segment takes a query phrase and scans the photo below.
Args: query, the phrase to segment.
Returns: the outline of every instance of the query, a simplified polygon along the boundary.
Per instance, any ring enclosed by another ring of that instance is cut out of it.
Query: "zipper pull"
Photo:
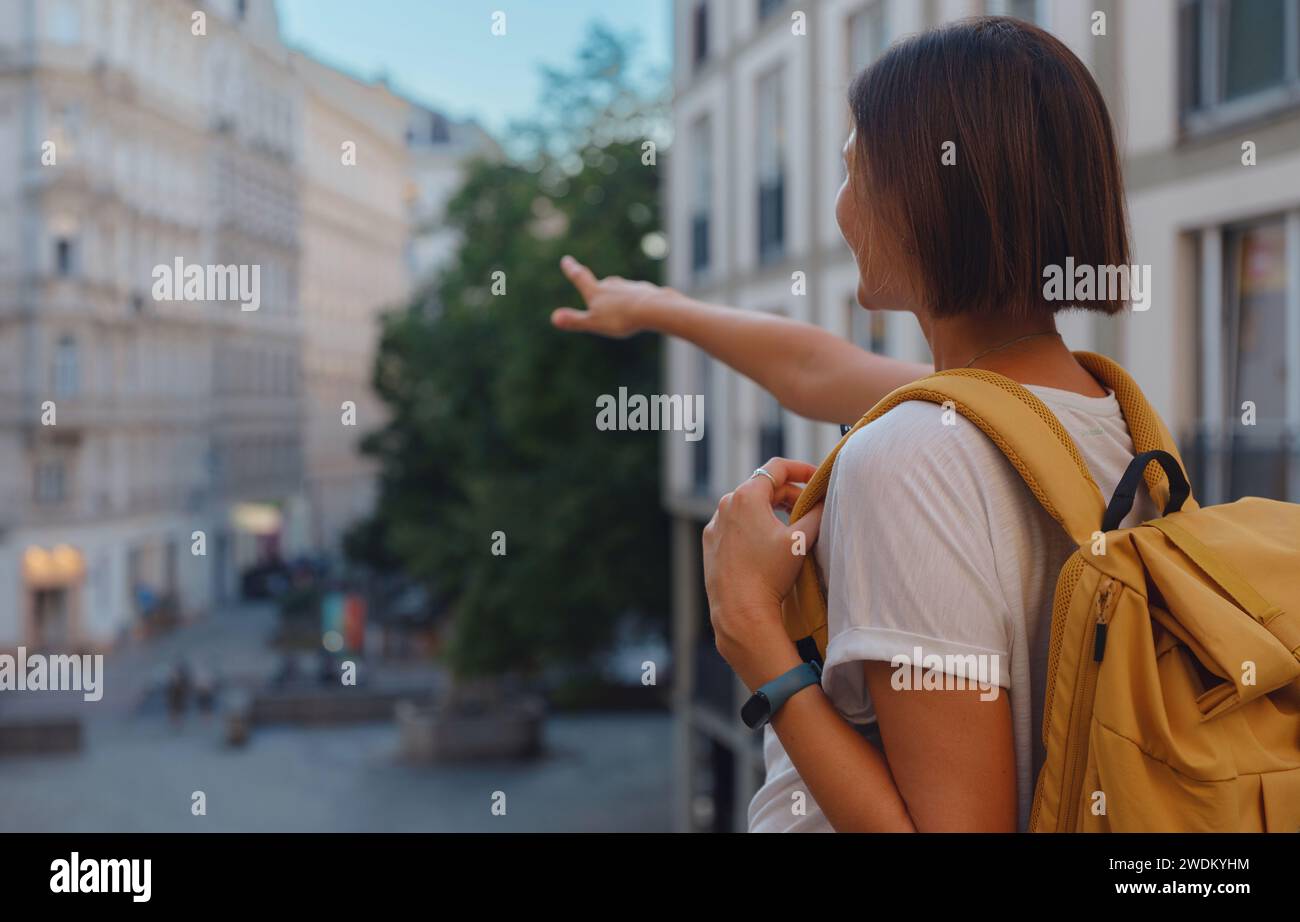
[[[1103,660],[1106,643],[1108,626],[1107,619],[1109,603],[1113,589],[1113,579],[1108,579],[1103,585],[1098,598],[1098,610],[1094,641],[1094,661],[1099,663]]]
[[[1095,633],[1094,654],[1094,661],[1100,663],[1103,659],[1106,642],[1107,628],[1107,624],[1103,622],[1099,622]]]

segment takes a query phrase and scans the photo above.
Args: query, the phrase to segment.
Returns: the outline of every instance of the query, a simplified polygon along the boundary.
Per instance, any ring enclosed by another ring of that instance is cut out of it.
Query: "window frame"
[[[788,110],[786,94],[787,65],[783,62],[757,75],[754,85],[754,128],[756,145],[755,169],[756,217],[755,226],[758,264],[764,267],[778,264],[786,258],[788,245],[787,206],[788,152],[787,147],[789,139],[785,122]],[[765,129],[764,120],[765,90],[770,85],[772,89],[774,135],[771,139],[775,170],[769,175],[765,168]],[[769,239],[764,219],[765,207],[775,205],[773,221],[775,232]]]
[[[34,472],[33,497],[36,504],[44,508],[63,506],[68,501],[68,477],[67,466],[64,460],[59,458],[44,458],[37,461]]]
[[[1300,106],[1300,0],[1283,0],[1283,79],[1280,83],[1231,100],[1224,99],[1225,36],[1223,28],[1224,18],[1231,0],[1179,0],[1176,33],[1178,48],[1180,100],[1179,111],[1182,130],[1186,135],[1199,136]],[[1190,7],[1198,20],[1197,36],[1201,47],[1189,50],[1185,46],[1182,17]],[[1187,70],[1191,60],[1195,60],[1200,85],[1198,94],[1187,93],[1192,76]]]
[[[786,417],[787,411],[773,395],[759,387],[756,397],[757,401],[755,427],[757,439],[758,457],[756,464],[764,464],[773,457],[787,457],[789,428]]]
[[[786,4],[789,0],[755,0],[755,14],[756,22],[761,24],[766,22]]]
[[[707,112],[698,116],[690,125],[689,132],[690,155],[693,161],[691,165],[689,214],[691,248],[690,253],[690,266],[692,277],[697,284],[709,277],[712,270],[713,256],[712,237],[714,205],[713,201],[716,179],[712,115]],[[701,248],[704,255],[700,259]]]
[[[1277,440],[1286,467],[1285,500],[1300,501],[1300,207],[1293,207],[1201,229],[1200,234],[1200,368],[1195,429],[1205,456],[1198,498],[1205,505],[1229,500],[1233,480],[1233,441],[1240,408],[1228,402],[1238,397],[1234,375],[1239,357],[1229,354],[1229,321],[1239,322],[1237,266],[1232,265],[1234,250],[1231,238],[1251,228],[1281,221],[1283,226],[1286,287],[1284,298],[1284,405],[1282,430]]]
[[[874,62],[890,46],[893,31],[888,0],[868,0],[850,12],[845,21],[845,43],[847,67],[850,79]],[[859,61],[855,53],[858,49],[858,32],[864,22],[879,27],[879,35],[875,36],[875,45],[865,61]]]
[[[77,252],[76,240],[72,235],[61,234],[54,237],[54,246],[52,275],[59,279],[73,279],[77,277]]]
[[[878,355],[892,355],[888,320],[885,312],[869,310],[859,305],[855,289],[845,298],[845,338],[860,348]],[[866,332],[866,341],[858,334]]]
[[[80,350],[76,337],[71,334],[63,334],[55,341],[51,364],[51,390],[56,398],[68,398],[77,396],[80,392],[81,373],[80,364]]]
[[[692,5],[690,21],[691,26],[691,68],[693,72],[698,72],[709,62],[712,50],[710,46],[711,28],[710,4],[709,0],[692,0]]]
[[[708,424],[701,423],[699,439],[692,443],[686,443],[690,446],[690,483],[689,492],[696,497],[708,497],[712,495],[712,484],[714,468],[711,452],[711,441]],[[694,357],[696,363],[694,371],[697,393],[702,395],[706,414],[709,412],[708,404],[715,391],[714,370],[714,361],[704,350],[696,350]]]

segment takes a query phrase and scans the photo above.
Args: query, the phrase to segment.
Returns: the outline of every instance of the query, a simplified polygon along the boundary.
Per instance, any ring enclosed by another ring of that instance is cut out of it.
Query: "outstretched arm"
[[[759,384],[789,410],[810,419],[838,423],[854,423],[888,392],[930,373],[929,365],[907,362],[871,353],[817,326],[758,311],[749,311],[703,303],[669,288],[613,276],[599,280],[586,266],[567,256],[560,265],[587,305],[587,309],[559,308],[551,317],[556,328],[621,338],[646,330],[684,339]]]

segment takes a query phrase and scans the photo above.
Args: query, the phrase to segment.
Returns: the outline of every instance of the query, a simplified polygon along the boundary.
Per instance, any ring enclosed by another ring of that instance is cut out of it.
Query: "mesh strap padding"
[[[1107,357],[1092,352],[1075,352],[1075,359],[1095,378],[1115,393],[1134,445],[1135,455],[1154,450],[1163,450],[1172,454],[1186,471],[1172,436],[1139,387],[1125,369]],[[1145,481],[1158,508],[1164,508],[1169,496],[1169,484],[1163,469],[1157,464],[1148,464],[1145,473]],[[1192,497],[1182,507],[1189,511],[1198,507]]]

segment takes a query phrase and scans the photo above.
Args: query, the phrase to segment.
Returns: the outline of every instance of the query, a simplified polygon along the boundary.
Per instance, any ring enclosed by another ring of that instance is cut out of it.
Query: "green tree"
[[[522,161],[474,163],[446,218],[463,241],[451,266],[407,308],[386,318],[373,380],[391,413],[391,423],[367,439],[367,449],[382,462],[378,532],[404,567],[450,601],[453,620],[448,656],[455,673],[464,677],[529,671],[553,663],[581,663],[609,645],[620,617],[630,612],[661,618],[667,610],[667,519],[660,507],[658,436],[651,432],[601,432],[595,428],[596,398],[625,386],[633,393],[655,393],[659,376],[659,340],[645,335],[618,342],[561,334],[549,326],[550,310],[577,299],[558,270],[559,257],[569,251],[603,273],[657,280],[662,267],[644,241],[659,230],[659,173],[641,147],[657,120],[658,101],[635,95],[628,69],[629,42],[599,27],[592,31],[573,72],[546,72],[545,111],[563,116],[515,128],[513,140]],[[505,556],[492,554],[494,534],[504,534]]]

